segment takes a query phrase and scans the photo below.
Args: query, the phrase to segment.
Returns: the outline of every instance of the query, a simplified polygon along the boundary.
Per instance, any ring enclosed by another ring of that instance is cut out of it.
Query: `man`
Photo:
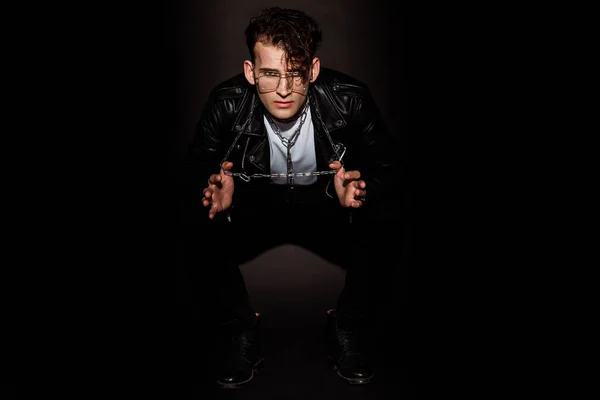
[[[202,254],[194,268],[202,274],[203,288],[217,289],[217,317],[230,346],[221,359],[218,383],[223,388],[238,388],[253,379],[255,370],[263,361],[260,315],[253,310],[238,266],[276,245],[290,243],[302,246],[343,267],[346,271],[346,280],[336,308],[327,313],[327,353],[340,377],[354,384],[370,383],[374,375],[361,338],[373,316],[373,306],[369,268],[378,268],[375,261],[378,230],[372,229],[372,222],[385,217],[384,201],[394,191],[396,142],[394,137],[387,129],[368,89],[360,82],[342,73],[322,67],[316,52],[323,36],[317,22],[302,11],[273,7],[252,18],[245,32],[250,58],[244,62],[242,73],[216,86],[212,91],[203,111],[186,158],[187,171],[193,186],[198,191],[196,201],[206,209]]]

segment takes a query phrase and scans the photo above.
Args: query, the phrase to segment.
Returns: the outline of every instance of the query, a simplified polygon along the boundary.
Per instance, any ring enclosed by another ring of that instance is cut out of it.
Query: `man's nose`
[[[286,95],[290,93],[291,91],[291,78],[293,77],[289,76],[285,75],[286,76],[281,76],[277,90],[277,93],[281,95]]]

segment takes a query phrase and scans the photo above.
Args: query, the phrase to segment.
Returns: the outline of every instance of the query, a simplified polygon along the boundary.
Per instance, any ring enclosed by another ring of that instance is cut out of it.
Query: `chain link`
[[[249,175],[242,173],[228,171],[224,171],[224,174],[229,176],[241,178],[243,181],[248,182],[253,178],[286,178],[290,176],[299,177],[317,176],[324,175],[332,175],[336,173],[336,170],[329,170],[327,171],[303,172],[299,172],[291,174],[280,173],[262,174],[253,174]]]

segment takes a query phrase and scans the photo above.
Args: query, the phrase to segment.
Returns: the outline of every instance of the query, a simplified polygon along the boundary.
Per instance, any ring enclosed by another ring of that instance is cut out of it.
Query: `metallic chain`
[[[285,178],[302,177],[332,175],[336,174],[338,170],[328,170],[326,171],[304,172],[295,172],[290,171],[286,174],[280,173],[263,174],[259,173],[249,175],[242,173],[228,171],[224,171],[224,174],[233,177],[238,177],[244,181],[249,183],[252,178]],[[271,120],[269,120],[275,133],[279,138],[288,150],[294,145],[301,127],[306,118],[309,100],[307,99],[304,109],[300,125],[292,137],[291,136],[292,142],[281,135],[275,124],[273,124]],[[346,147],[342,145],[335,145],[332,140],[317,108],[317,116],[321,123],[336,155],[338,156],[337,160],[341,162],[346,150]],[[233,148],[239,137],[249,123],[252,115],[258,103],[257,101],[251,110],[250,114],[239,133],[237,138],[231,146],[227,154],[220,164],[222,165]],[[339,153],[340,149],[342,150],[341,154]]]
[[[273,131],[280,140],[285,147],[289,150],[295,144],[307,116],[308,99],[305,104],[302,112],[300,121],[299,125],[289,139],[283,136],[280,131],[279,128],[272,118],[268,113],[265,115]]]
[[[265,114],[268,121],[277,137],[278,137],[287,150],[287,174],[284,176],[288,177],[288,184],[293,187],[294,183],[294,176],[296,176],[293,171],[293,164],[291,154],[291,149],[296,142],[307,116],[308,104],[308,98],[304,105],[299,125],[295,131],[289,139],[285,138],[281,133],[276,123],[274,122],[269,114]]]
[[[336,173],[336,170],[328,170],[326,171],[304,172],[299,172],[291,174],[278,173],[264,174],[253,174],[249,175],[242,173],[228,171],[224,171],[224,174],[229,176],[241,178],[243,181],[248,182],[253,178],[286,178],[291,176],[300,177],[314,176],[327,175],[332,175]]]

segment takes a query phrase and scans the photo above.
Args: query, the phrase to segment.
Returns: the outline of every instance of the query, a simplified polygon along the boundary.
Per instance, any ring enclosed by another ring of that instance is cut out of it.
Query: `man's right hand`
[[[216,213],[227,210],[231,206],[234,189],[234,181],[233,177],[225,174],[225,171],[230,171],[233,166],[233,163],[227,161],[222,164],[221,169],[219,174],[212,174],[208,180],[208,187],[204,188],[202,202],[205,207],[210,207],[208,215],[209,219],[213,219]]]

